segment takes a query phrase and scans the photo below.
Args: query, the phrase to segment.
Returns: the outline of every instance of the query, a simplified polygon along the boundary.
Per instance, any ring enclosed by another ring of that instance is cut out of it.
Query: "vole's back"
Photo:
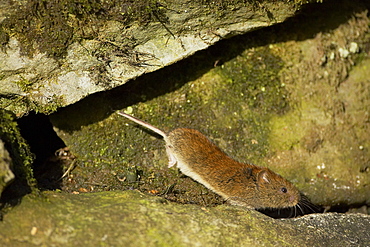
[[[179,169],[186,175],[201,183],[233,204],[256,208],[281,208],[293,206],[299,202],[300,198],[298,190],[288,181],[279,175],[267,168],[260,167],[250,164],[246,164],[238,162],[231,158],[226,154],[206,137],[197,130],[192,129],[178,128],[169,133],[168,140],[170,146],[170,150],[176,158]],[[286,192],[280,191],[284,188]]]
[[[199,165],[204,164],[209,168],[213,166],[211,161],[216,161],[219,159],[224,159],[228,156],[219,148],[214,144],[205,136],[197,130],[184,128],[179,128],[174,130],[168,134],[168,140],[170,144],[173,148],[173,152],[182,157],[182,159],[188,163],[198,163]]]

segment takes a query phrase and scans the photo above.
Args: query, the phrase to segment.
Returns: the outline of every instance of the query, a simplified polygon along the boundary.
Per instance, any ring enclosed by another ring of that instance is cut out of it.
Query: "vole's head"
[[[300,200],[300,194],[297,188],[290,182],[285,179],[279,175],[266,168],[262,168],[256,175],[256,204],[255,208],[284,208],[296,206]]]
[[[279,209],[293,207],[297,205],[301,200],[300,192],[298,190],[294,185],[282,177],[267,168],[262,168],[257,167],[253,168],[245,168],[239,173],[240,175],[234,184],[231,190],[227,191],[227,201],[233,204],[258,209]]]

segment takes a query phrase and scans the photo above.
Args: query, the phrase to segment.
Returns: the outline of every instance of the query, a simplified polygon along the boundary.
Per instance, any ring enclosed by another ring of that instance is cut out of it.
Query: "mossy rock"
[[[164,200],[158,197],[144,195],[137,191],[86,193],[77,195],[54,192],[45,193],[41,196],[30,195],[23,198],[22,203],[7,214],[0,224],[0,243],[9,246],[74,246],[78,245],[91,246],[224,246],[334,246],[342,245],[349,246],[368,246],[370,237],[367,230],[370,226],[369,216],[351,214],[347,215],[332,214],[318,215],[313,215],[297,219],[283,220],[275,220],[253,210],[246,210],[242,208],[223,205],[218,207],[206,208],[195,205],[181,205]],[[336,225],[334,229],[329,226]]]
[[[4,192],[2,189],[2,201],[1,203],[4,207],[4,202],[10,202],[13,200],[17,200],[22,196],[33,191],[37,191],[35,178],[33,176],[32,164],[34,159],[34,154],[32,154],[26,140],[22,137],[14,114],[0,108],[0,135],[1,143],[6,150],[2,151],[9,154],[2,157],[3,161],[6,161],[8,165],[11,170],[6,173],[15,175],[7,175],[8,178],[16,178],[12,184]],[[7,184],[8,185],[11,179],[7,183],[3,184],[3,190]]]

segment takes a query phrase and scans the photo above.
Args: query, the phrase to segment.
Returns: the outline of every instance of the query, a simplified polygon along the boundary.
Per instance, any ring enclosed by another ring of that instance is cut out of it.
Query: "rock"
[[[43,193],[40,197],[30,195],[23,198],[22,203],[7,214],[0,224],[0,243],[9,246],[74,246],[78,245],[91,246],[105,245],[110,246],[255,246],[337,246],[370,246],[370,216],[358,214],[340,214],[332,213],[316,215],[309,215],[300,218],[279,220],[270,218],[256,211],[225,205],[214,207],[205,208],[195,205],[181,205],[153,196],[147,196],[135,191],[87,193],[77,195],[54,192]]]
[[[60,107],[72,104],[91,94],[117,87],[124,84],[129,80],[149,72],[155,71],[174,63],[210,46],[223,39],[281,22],[294,14],[298,7],[294,2],[284,1],[271,3],[265,2],[256,4],[245,1],[241,3],[216,3],[202,4],[202,1],[170,1],[155,5],[147,5],[147,1],[131,3],[108,1],[104,4],[92,2],[90,7],[73,1],[51,1],[44,5],[39,5],[32,0],[18,2],[3,2],[1,8],[5,11],[0,11],[1,31],[3,47],[0,52],[0,105],[19,115],[32,111],[50,113]],[[140,24],[141,16],[149,13],[151,20]],[[134,16],[138,16],[134,22],[126,22]],[[108,17],[98,15],[104,12]]]
[[[349,51],[352,53],[358,53],[360,50],[358,44],[355,42],[351,42],[349,47]]]
[[[343,48],[339,48],[338,50],[340,57],[345,58],[347,58],[350,53],[347,49]]]
[[[3,142],[0,138],[0,194],[1,194],[5,187],[14,179],[14,175],[11,169],[12,165],[11,159],[8,152],[5,147]]]

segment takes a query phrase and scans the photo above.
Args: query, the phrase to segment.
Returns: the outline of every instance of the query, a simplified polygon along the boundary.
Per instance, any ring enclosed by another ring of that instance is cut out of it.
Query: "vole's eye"
[[[282,191],[280,192],[287,193],[287,188],[283,187],[280,189]]]

